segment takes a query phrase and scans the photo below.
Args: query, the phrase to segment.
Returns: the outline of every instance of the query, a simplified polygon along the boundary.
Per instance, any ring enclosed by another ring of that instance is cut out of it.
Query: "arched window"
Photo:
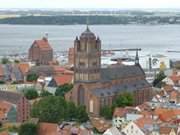
[[[81,105],[85,105],[85,90],[82,85],[81,87],[80,85],[78,92],[78,104]]]

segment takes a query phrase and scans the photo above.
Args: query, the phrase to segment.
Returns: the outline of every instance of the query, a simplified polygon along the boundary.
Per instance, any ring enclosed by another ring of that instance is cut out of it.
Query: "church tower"
[[[88,27],[88,25],[86,29],[83,33],[82,33],[80,37],[76,37],[75,41],[74,42],[75,53],[74,56],[74,72],[75,70],[74,81],[77,82],[91,82],[98,81],[100,78],[101,59],[101,40],[97,37],[96,37],[94,33],[92,33]]]

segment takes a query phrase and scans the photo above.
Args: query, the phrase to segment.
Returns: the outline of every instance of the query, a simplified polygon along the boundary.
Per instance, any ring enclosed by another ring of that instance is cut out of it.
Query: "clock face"
[[[153,66],[157,66],[159,64],[159,60],[157,58],[153,58],[152,60],[152,64]]]

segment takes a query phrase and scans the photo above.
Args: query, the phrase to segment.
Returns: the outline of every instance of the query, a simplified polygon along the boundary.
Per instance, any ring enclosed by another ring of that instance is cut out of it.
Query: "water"
[[[180,53],[167,53],[167,50],[171,50],[180,51],[180,25],[94,25],[89,27],[95,34],[99,36],[102,41],[102,49],[129,48],[142,48],[141,54],[155,54],[159,53],[168,55],[172,58],[180,58]],[[39,39],[43,37],[47,32],[48,34],[51,45],[55,51],[64,51],[73,46],[73,42],[76,36],[78,36],[85,30],[86,26],[82,25],[68,25],[64,26],[50,25],[0,25],[0,55],[5,55],[19,53],[27,53],[29,48],[35,39]]]

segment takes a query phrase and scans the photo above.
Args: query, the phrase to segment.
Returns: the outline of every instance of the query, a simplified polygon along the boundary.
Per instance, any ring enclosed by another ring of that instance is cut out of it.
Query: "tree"
[[[21,135],[38,135],[38,130],[37,125],[36,125],[32,123],[25,123],[20,126],[18,134]]]
[[[71,84],[66,84],[59,86],[56,90],[55,94],[56,96],[60,96],[64,97],[65,94],[73,88],[73,85]]]
[[[64,121],[74,120],[78,122],[84,122],[88,120],[88,115],[87,115],[85,107],[78,106],[77,108],[74,104],[75,103],[65,101],[65,100],[63,97],[59,96],[47,96],[49,97],[45,97],[34,103],[32,107],[31,114],[32,117],[37,117],[42,122],[47,122],[56,123]]]
[[[113,110],[112,107],[108,106],[103,106],[105,107],[102,107],[100,111],[100,115],[104,117],[106,119],[112,119]]]
[[[43,98],[39,101],[34,104],[32,108],[31,115],[34,117],[36,117],[40,119],[40,121],[44,122],[48,122],[57,123],[62,121],[66,119],[67,115],[66,107],[67,107],[66,101],[61,97],[48,96]]]
[[[132,106],[133,104],[133,99],[134,101],[133,96],[133,94],[129,92],[124,92],[122,93],[121,93],[117,96],[113,102],[113,107],[119,107]]]
[[[27,88],[29,89],[25,89],[23,90],[25,94],[25,97],[29,100],[36,99],[38,97],[38,93],[36,89],[32,88]]]
[[[52,96],[53,94],[45,90],[43,90],[40,94],[41,97]]]
[[[17,126],[13,125],[9,127],[8,126],[8,131],[13,132],[18,132],[19,128]]]
[[[38,75],[34,73],[30,73],[32,74],[28,74],[27,77],[27,81],[28,81],[32,82],[37,80],[38,79]]]
[[[180,64],[176,64],[175,67],[176,69],[180,70]]]
[[[87,114],[85,106],[78,106],[77,111],[77,118],[78,122],[82,123],[87,121],[88,120],[89,120],[88,114]]]
[[[153,86],[156,87],[161,88],[163,84],[162,80],[165,78],[166,78],[166,76],[163,71],[160,71],[156,76],[153,82]]]
[[[1,80],[0,79],[0,84],[5,84],[5,81]]]
[[[4,58],[1,59],[1,63],[3,64],[7,64],[10,63],[9,59],[4,57]]]
[[[67,114],[66,112],[67,116],[66,115],[67,119],[71,121],[71,120],[75,120],[77,116],[77,108],[73,102],[67,102],[67,107],[68,105],[67,110]]]
[[[20,63],[20,61],[16,59],[15,58],[14,63],[16,63],[16,64]]]

